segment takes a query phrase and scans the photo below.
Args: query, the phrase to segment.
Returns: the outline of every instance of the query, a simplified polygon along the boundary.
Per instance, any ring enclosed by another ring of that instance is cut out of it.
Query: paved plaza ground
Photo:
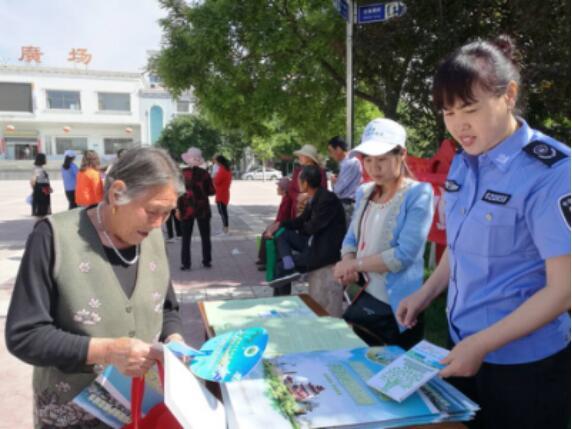
[[[263,273],[258,272],[254,263],[256,256],[256,237],[274,217],[279,202],[274,183],[254,181],[250,182],[235,181],[232,186],[229,210],[230,224],[230,235],[213,236],[213,268],[204,269],[200,263],[200,240],[196,226],[192,243],[193,270],[180,272],[180,241],[167,244],[172,277],[181,305],[185,328],[185,336],[188,342],[196,347],[200,345],[205,335],[196,304],[196,300],[232,299],[269,296],[273,293],[270,288],[263,285]],[[26,239],[36,220],[30,216],[30,206],[25,203],[25,198],[30,192],[29,182],[22,180],[0,181],[0,328],[2,332],[0,340],[0,412],[0,429],[32,428],[31,366],[21,362],[7,352],[4,341],[4,328],[7,309]],[[61,181],[53,181],[52,208],[54,213],[68,208]],[[223,229],[215,206],[210,206],[213,210],[212,227],[213,235]],[[305,284],[296,284],[294,288],[298,293],[305,290]]]

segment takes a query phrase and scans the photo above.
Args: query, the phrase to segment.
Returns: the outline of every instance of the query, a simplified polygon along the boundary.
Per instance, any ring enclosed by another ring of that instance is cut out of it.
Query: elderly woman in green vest
[[[91,428],[107,427],[71,402],[78,393],[93,381],[104,366],[113,365],[127,376],[142,376],[161,355],[151,345],[157,341],[183,341],[178,305],[171,281],[167,257],[160,227],[175,207],[181,184],[178,168],[164,151],[152,147],[128,150],[113,166],[106,178],[104,200],[95,206],[63,212],[39,221],[28,239],[16,282],[6,322],[6,341],[8,349],[17,357],[34,366],[33,380],[35,425],[40,428],[55,427]]]

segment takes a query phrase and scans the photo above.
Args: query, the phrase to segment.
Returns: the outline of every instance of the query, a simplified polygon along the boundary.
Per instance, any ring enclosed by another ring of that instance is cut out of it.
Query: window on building
[[[56,154],[63,155],[65,151],[70,149],[80,153],[87,150],[87,138],[83,137],[55,137],[56,149]]]
[[[104,150],[106,155],[116,154],[118,150],[123,149],[127,149],[135,147],[133,139],[123,138],[104,138]]]
[[[177,100],[177,112],[180,113],[189,113],[190,103],[190,101],[181,100]]]
[[[0,111],[15,112],[33,112],[32,91],[32,85],[29,83],[0,82]]]
[[[75,110],[77,111],[81,110],[80,97],[79,91],[69,91],[51,90],[47,90],[47,107],[50,109],[56,109]]]
[[[98,93],[99,111],[121,111],[130,112],[131,109],[130,104],[130,94],[122,93]]]
[[[5,138],[6,150],[5,154],[7,159],[12,160],[29,160],[34,159],[37,152],[38,146],[38,142],[36,138],[29,138],[25,137],[21,138],[7,137]]]

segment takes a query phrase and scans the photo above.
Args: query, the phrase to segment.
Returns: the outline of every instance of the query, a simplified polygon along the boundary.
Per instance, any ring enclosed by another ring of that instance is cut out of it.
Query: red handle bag
[[[131,394],[131,410],[132,422],[126,425],[121,429],[184,429],[172,414],[164,402],[154,406],[143,418],[141,415],[141,406],[143,398],[145,385],[145,381],[144,377],[136,377],[132,379]],[[162,362],[157,361],[158,371],[162,387],[164,387],[164,374]]]

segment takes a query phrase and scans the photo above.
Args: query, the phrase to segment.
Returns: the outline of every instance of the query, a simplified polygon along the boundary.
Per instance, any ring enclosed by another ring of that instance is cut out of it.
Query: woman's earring
[[[115,206],[113,206],[112,209],[112,215],[115,215],[116,214],[116,210],[117,210]]]

